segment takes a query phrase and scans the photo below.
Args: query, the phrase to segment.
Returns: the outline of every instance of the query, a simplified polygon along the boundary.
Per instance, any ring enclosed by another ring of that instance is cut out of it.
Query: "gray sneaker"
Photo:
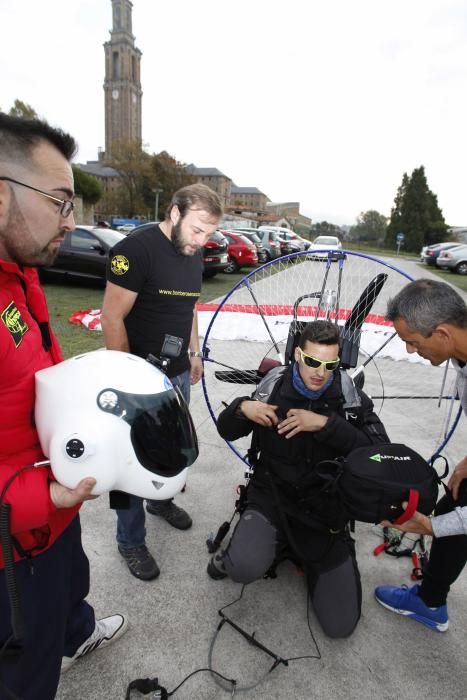
[[[179,507],[171,500],[163,500],[159,501],[149,500],[146,503],[146,511],[153,515],[157,515],[163,518],[172,526],[177,529],[186,530],[192,526],[192,519],[186,511]]]
[[[160,570],[154,558],[145,545],[133,547],[118,544],[118,551],[125,560],[130,571],[134,576],[142,580],[151,580],[156,578],[160,575]]]

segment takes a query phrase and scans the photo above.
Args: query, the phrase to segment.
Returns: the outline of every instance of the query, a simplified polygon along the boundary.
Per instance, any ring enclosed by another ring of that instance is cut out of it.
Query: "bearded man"
[[[216,193],[203,184],[194,184],[178,190],[173,196],[162,223],[142,227],[117,244],[110,254],[101,320],[107,349],[130,352],[146,359],[149,353],[159,358],[166,334],[183,339],[179,357],[171,360],[167,373],[173,385],[179,387],[186,401],[189,402],[190,386],[200,380],[203,371],[199,343],[197,317],[195,304],[201,290],[203,265],[202,248],[218,226],[222,215],[222,206]],[[117,548],[134,576],[143,580],[153,580],[159,575],[160,569],[146,545],[145,512],[142,498],[130,496],[130,508],[117,509]],[[193,524],[190,516],[173,502],[148,500],[145,507],[148,512],[162,517],[176,529],[187,530]]]

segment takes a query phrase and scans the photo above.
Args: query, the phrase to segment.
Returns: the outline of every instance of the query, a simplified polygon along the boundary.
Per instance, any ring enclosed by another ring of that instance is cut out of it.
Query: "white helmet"
[[[110,490],[119,490],[145,498],[160,500],[169,499],[182,489],[186,481],[187,469],[198,457],[198,447],[195,429],[187,406],[180,392],[160,370],[142,358],[124,352],[105,350],[97,350],[70,359],[36,373],[36,396],[35,419],[43,453],[50,459],[53,472],[58,482],[72,489],[85,477],[94,477],[97,482],[92,492],[97,495]]]

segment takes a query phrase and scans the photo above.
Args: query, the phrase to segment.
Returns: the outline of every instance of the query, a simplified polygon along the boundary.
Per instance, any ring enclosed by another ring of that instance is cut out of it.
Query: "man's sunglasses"
[[[4,176],[0,176],[0,180],[7,181],[34,191],[38,193],[60,205],[60,215],[65,218],[69,216],[74,209],[74,202],[70,200],[64,200],[57,197],[51,195],[37,188],[16,180],[10,177]]]
[[[328,361],[324,361],[306,354],[301,348],[298,348],[301,358],[302,362],[309,367],[317,369],[321,367],[328,371],[334,371],[339,367],[340,361],[339,357],[334,360]]]

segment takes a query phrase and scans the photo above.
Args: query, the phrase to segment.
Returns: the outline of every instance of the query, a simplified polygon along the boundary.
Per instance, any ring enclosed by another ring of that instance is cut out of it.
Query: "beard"
[[[9,259],[19,265],[28,267],[43,266],[47,266],[53,263],[58,252],[58,247],[50,248],[51,240],[46,246],[42,247],[36,242],[22,213],[15,198],[14,193],[12,193],[10,210],[7,223],[4,231],[0,233],[0,240]]]
[[[171,241],[175,248],[177,252],[181,255],[188,256],[192,256],[197,253],[199,249],[192,251],[188,250],[189,245],[184,238],[182,230],[182,219],[180,218],[178,222],[172,226],[171,235]]]

